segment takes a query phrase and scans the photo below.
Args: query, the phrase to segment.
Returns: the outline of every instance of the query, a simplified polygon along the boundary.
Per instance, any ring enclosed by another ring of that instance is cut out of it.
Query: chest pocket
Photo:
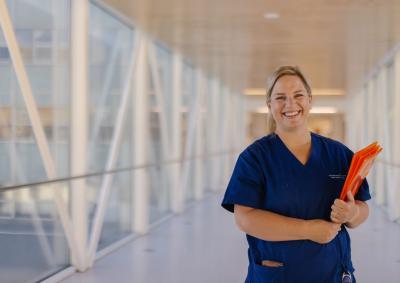
[[[339,198],[341,190],[342,190],[345,180],[346,175],[328,175],[327,185],[327,189],[328,193],[333,200],[337,198]]]

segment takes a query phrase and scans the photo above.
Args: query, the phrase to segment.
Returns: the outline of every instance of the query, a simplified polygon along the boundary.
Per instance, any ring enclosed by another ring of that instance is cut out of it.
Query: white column
[[[386,140],[386,128],[388,123],[387,120],[387,90],[387,72],[385,67],[379,73],[377,80],[376,90],[380,92],[375,94],[377,96],[374,100],[376,105],[375,112],[376,110],[375,118],[377,129],[377,136],[376,140],[380,141],[381,145],[385,148]],[[375,167],[376,176],[375,189],[375,200],[377,204],[382,205],[385,200],[385,194],[384,179],[385,171],[384,164],[380,162],[376,162]],[[384,156],[381,152],[380,160]]]
[[[194,173],[194,196],[197,201],[203,198],[204,192],[203,171],[204,167],[203,152],[204,143],[203,124],[203,120],[204,116],[203,112],[204,106],[205,84],[205,78],[201,70],[197,68],[196,73],[196,84],[197,88],[196,90],[198,98],[197,104],[198,112],[197,119],[197,123],[195,131],[195,141],[194,139],[195,146],[195,150],[194,150],[196,158],[194,161],[195,170]]]
[[[148,57],[149,61],[150,73],[153,83],[154,87],[156,102],[160,109],[158,119],[160,127],[161,137],[161,143],[162,161],[168,161],[171,159],[170,154],[171,156],[170,150],[171,146],[170,137],[170,130],[169,132],[167,113],[168,115],[168,109],[165,97],[168,94],[163,91],[166,90],[162,86],[159,63],[158,58],[156,52],[156,48],[155,43],[149,42],[148,47]],[[160,170],[161,174],[161,179],[157,188],[162,191],[157,197],[158,209],[162,209],[164,207],[161,204],[162,198],[165,198],[166,192],[170,186],[170,182],[169,169],[167,166],[161,166]]]
[[[368,96],[368,85],[365,85],[362,90],[361,95],[359,95],[359,105],[363,105],[363,107],[361,107],[358,110],[357,122],[356,126],[359,130],[359,133],[358,144],[355,150],[362,148],[366,141],[366,136],[368,135],[367,122],[365,118],[365,111],[362,109],[368,109],[368,100],[367,102]]]
[[[212,141],[213,143],[212,136],[212,125],[214,121],[212,119],[212,103],[211,105],[212,100],[213,80],[211,77],[207,77],[206,82],[207,80],[206,86],[207,84],[206,90],[203,97],[205,110],[206,112],[204,118],[205,128],[204,126],[205,144],[205,150],[203,153],[205,156],[205,171],[203,180],[205,188],[210,191],[212,187],[212,172],[211,168],[213,159],[212,158]]]
[[[346,123],[345,132],[346,130],[345,137],[346,143],[350,148],[354,148],[356,141],[355,143],[355,138],[356,134],[354,125],[356,117],[356,113],[354,105],[355,105],[355,97],[358,94],[354,93],[347,96],[346,112],[345,119]]]
[[[225,180],[226,171],[225,162],[226,156],[228,149],[228,141],[227,137],[228,133],[227,128],[228,122],[227,124],[227,119],[229,100],[229,90],[226,85],[223,85],[221,93],[221,101],[219,111],[220,111],[218,119],[219,129],[218,149],[219,153],[218,158],[218,168],[219,172],[217,182],[217,191],[221,190]]]
[[[85,174],[87,169],[87,156],[88,124],[88,66],[89,62],[88,57],[88,32],[89,2],[86,0],[72,0],[71,5],[71,106],[71,134],[70,171],[72,176],[81,175]],[[77,241],[77,247],[82,255],[85,254],[83,262],[77,263],[76,255],[72,254],[72,261],[79,271],[84,272],[88,267],[88,259],[86,254],[88,237],[88,220],[86,190],[86,179],[78,179],[70,182],[71,188],[71,207],[73,226]]]
[[[209,130],[212,137],[211,138],[212,143],[211,144],[211,183],[213,192],[218,190],[218,179],[220,176],[219,158],[220,159],[219,153],[220,135],[220,127],[221,119],[219,114],[221,110],[220,107],[220,103],[222,94],[220,85],[218,80],[214,79],[212,88],[211,107],[211,111],[210,115],[212,118],[212,123]]]
[[[223,173],[221,183],[221,188],[223,188],[227,185],[227,181],[229,177],[230,165],[230,156],[232,148],[232,133],[231,128],[232,130],[233,121],[231,116],[232,110],[232,93],[228,87],[226,87],[226,91],[224,107],[224,113],[222,126],[223,138],[223,147],[224,145],[223,153],[224,151],[223,160]]]
[[[249,117],[245,106],[246,100],[245,96],[241,93],[239,93],[239,102],[240,111],[242,119],[241,126],[241,137],[239,145],[239,149],[242,150],[242,149],[246,144],[248,140],[247,137],[247,133],[248,129],[247,125],[249,125],[249,120],[248,122]]]
[[[132,101],[133,116],[132,129],[134,145],[133,150],[133,165],[142,165],[148,163],[149,120],[148,91],[148,73],[147,50],[147,40],[142,33],[137,32],[137,38],[136,43],[139,48],[139,54],[136,63],[136,67],[134,75],[134,98]],[[149,226],[149,194],[148,169],[138,169],[133,172],[133,222],[133,230],[140,234],[144,234],[148,232]]]
[[[392,161],[396,166],[392,166],[392,180],[393,182],[390,188],[391,194],[389,195],[389,200],[393,202],[391,206],[392,208],[389,212],[391,219],[398,219],[400,216],[400,190],[399,192],[400,184],[400,146],[399,148],[400,140],[400,81],[400,51],[395,56],[395,63],[394,70],[395,74],[394,85],[394,110],[393,119],[394,123],[391,124],[396,128],[391,129],[391,133],[393,134],[393,146]],[[391,196],[393,196],[392,200],[390,200]]]
[[[66,91],[62,86],[63,75],[62,68],[68,69],[69,65],[60,64],[62,55],[60,51],[62,49],[58,46],[60,39],[60,28],[62,28],[64,19],[58,16],[62,13],[65,13],[66,3],[62,1],[51,1],[51,13],[56,16],[53,17],[52,40],[51,38],[52,46],[52,83],[53,123],[52,127],[53,135],[53,154],[56,165],[63,163],[61,167],[64,168],[64,164],[63,153],[65,150],[68,154],[69,146],[63,142],[60,133],[60,125],[64,125],[65,121],[64,115],[59,115],[62,113],[68,108],[68,103],[65,102],[65,106],[60,105],[62,98],[66,95]],[[52,243],[54,253],[55,261],[53,264],[62,264],[67,253],[64,247],[64,240],[60,237],[55,237]],[[57,222],[54,222],[53,229],[53,233],[55,233],[59,230],[61,225]],[[52,213],[53,217],[56,217],[57,211],[53,210]],[[62,183],[59,187],[67,187],[67,183]],[[68,193],[65,188],[62,193]],[[65,164],[66,168],[69,164]]]
[[[189,181],[191,164],[193,164],[193,160],[190,160],[193,155],[196,130],[200,110],[200,106],[199,104],[201,93],[193,93],[191,100],[190,107],[188,110],[188,128],[186,138],[184,155],[183,156],[182,171],[180,181],[180,188],[183,192],[183,198],[187,197],[187,192],[189,188],[190,183]]]
[[[183,77],[182,79],[183,61],[181,55],[175,52],[173,55],[172,72],[173,76],[172,77],[173,82],[172,89],[172,93],[171,110],[172,114],[171,137],[171,159],[176,161],[181,160],[182,156],[181,150],[182,146],[182,99]],[[179,213],[183,211],[184,198],[183,193],[179,184],[180,180],[181,167],[182,167],[180,162],[175,162],[170,166],[171,170],[171,208],[174,213]]]
[[[364,143],[365,130],[365,126],[366,122],[364,120],[365,98],[367,94],[366,89],[366,87],[363,87],[357,95],[355,105],[358,106],[362,106],[360,107],[355,107],[354,109],[357,114],[356,117],[354,125],[355,126],[355,130],[354,134],[356,135],[354,147],[354,150],[361,148]]]
[[[235,127],[232,131],[232,152],[230,156],[230,170],[228,178],[231,174],[237,158],[237,152],[241,149],[242,145],[242,142],[244,138],[243,133],[242,126],[244,123],[245,118],[241,110],[240,103],[240,93],[238,92],[234,92],[232,98],[232,115],[231,113],[232,124],[236,126]]]

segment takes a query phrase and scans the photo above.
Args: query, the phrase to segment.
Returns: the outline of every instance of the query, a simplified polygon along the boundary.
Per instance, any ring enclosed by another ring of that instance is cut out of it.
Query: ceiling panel
[[[279,66],[285,64],[295,64],[300,66],[310,78],[314,88],[347,88],[359,86],[366,74],[380,58],[400,40],[400,5],[400,1],[346,0],[315,1],[307,0],[276,1],[268,0],[259,1],[253,0],[132,0],[103,0],[109,5],[131,19],[138,26],[169,46],[189,57],[194,64],[204,69],[209,73],[219,77],[234,89],[253,88],[264,87],[266,76]],[[278,12],[281,18],[274,20],[267,20],[262,16],[268,12]]]

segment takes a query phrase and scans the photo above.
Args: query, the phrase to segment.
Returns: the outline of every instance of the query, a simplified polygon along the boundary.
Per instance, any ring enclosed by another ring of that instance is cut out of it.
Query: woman
[[[353,265],[351,261],[350,240],[346,227],[355,228],[368,218],[368,206],[364,201],[370,199],[368,184],[365,180],[355,198],[349,193],[345,202],[338,199],[353,153],[341,143],[308,131],[307,122],[312,101],[311,88],[298,67],[284,66],[275,71],[268,81],[267,102],[273,126],[272,133],[254,142],[241,153],[236,164],[222,203],[223,207],[234,213],[236,223],[239,229],[247,234],[249,264],[248,273],[245,283],[289,282],[287,283],[355,282]]]

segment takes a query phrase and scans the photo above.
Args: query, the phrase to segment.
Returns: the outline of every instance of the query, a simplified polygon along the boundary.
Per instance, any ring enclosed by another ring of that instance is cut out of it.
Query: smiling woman
[[[354,199],[350,193],[346,202],[338,199],[343,183],[342,179],[332,179],[331,175],[346,175],[352,158],[353,154],[346,146],[336,141],[310,132],[307,123],[312,101],[311,89],[301,71],[297,67],[285,66],[280,68],[271,75],[267,92],[267,105],[270,111],[270,118],[273,122],[272,133],[254,142],[241,153],[238,159],[221,206],[234,213],[238,228],[246,233],[249,246],[249,265],[246,283],[287,282],[355,282],[353,266],[351,260],[349,235],[345,227],[355,228],[367,219],[368,207],[365,201],[371,198],[366,180]]]

